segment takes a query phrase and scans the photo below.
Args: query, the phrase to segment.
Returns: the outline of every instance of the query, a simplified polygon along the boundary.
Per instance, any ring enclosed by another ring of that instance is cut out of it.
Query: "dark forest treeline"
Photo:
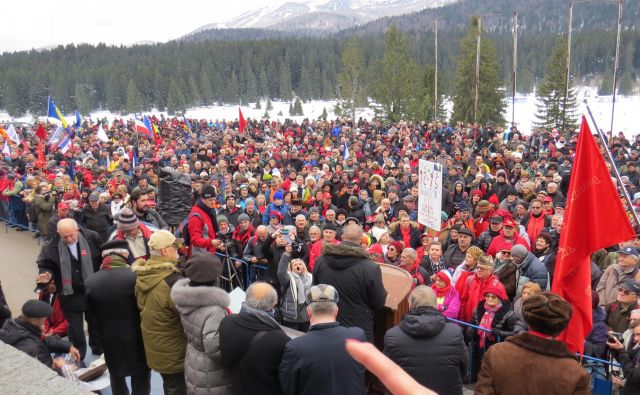
[[[65,114],[77,109],[84,113],[97,109],[108,109],[115,112],[141,112],[152,108],[167,109],[173,113],[183,112],[187,107],[220,103],[238,104],[255,102],[259,97],[291,101],[295,95],[303,100],[336,98],[337,75],[342,67],[340,58],[346,39],[340,35],[325,38],[295,37],[239,41],[207,41],[199,42],[177,41],[149,46],[117,47],[102,45],[60,46],[52,50],[13,53],[0,55],[0,107],[16,117],[27,113],[42,114],[45,110],[47,96],[51,95]],[[589,78],[610,72],[613,63],[615,38],[612,30],[585,30],[575,34],[572,52],[573,79]],[[530,93],[537,82],[544,77],[546,64],[558,37],[557,33],[527,33],[520,34],[518,49],[519,57],[519,92]],[[452,91],[462,31],[442,31],[439,35],[439,64],[442,80],[442,91],[448,95]],[[628,30],[623,33],[621,73],[627,83],[623,93],[629,92],[635,83],[636,71],[640,69],[640,52],[635,50],[640,44],[640,32]],[[410,55],[423,68],[433,63],[433,33],[427,29],[418,31],[405,30]],[[497,31],[485,34],[486,39],[493,39],[497,49],[501,80],[510,88],[511,49],[512,42],[510,33]],[[384,36],[380,33],[359,37],[365,56],[364,62],[367,70],[373,70],[372,65],[383,56]],[[373,85],[377,76],[370,71],[367,85]]]

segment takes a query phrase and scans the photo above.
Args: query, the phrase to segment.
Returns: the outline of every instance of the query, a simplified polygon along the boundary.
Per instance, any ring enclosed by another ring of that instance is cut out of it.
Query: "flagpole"
[[[607,144],[607,140],[598,126],[588,104],[588,102],[585,98],[584,102],[588,113],[594,127],[605,149],[605,151],[614,171],[619,186],[623,193],[625,199],[629,207],[636,224],[636,225],[640,227],[640,220],[637,214],[634,209],[633,203],[622,181],[620,174]]]

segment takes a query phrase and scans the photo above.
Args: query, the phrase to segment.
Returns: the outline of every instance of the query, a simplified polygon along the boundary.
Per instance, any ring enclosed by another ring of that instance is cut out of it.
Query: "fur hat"
[[[222,261],[216,256],[209,253],[195,253],[187,260],[185,271],[186,275],[191,281],[190,285],[206,285],[211,284],[216,280],[217,280],[222,271]]]
[[[531,329],[550,336],[556,336],[566,328],[572,315],[572,306],[558,295],[548,292],[542,292],[531,296],[525,300],[522,307],[524,319]]]

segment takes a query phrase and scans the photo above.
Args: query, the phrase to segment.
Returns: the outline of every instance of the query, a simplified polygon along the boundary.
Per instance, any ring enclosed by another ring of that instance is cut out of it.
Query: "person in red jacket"
[[[323,245],[328,244],[340,244],[340,241],[336,239],[337,231],[336,226],[328,222],[324,227],[322,232],[323,238],[315,242],[311,247],[309,251],[309,258],[308,267],[311,272],[314,270],[315,262],[317,258],[321,255]]]
[[[509,252],[514,245],[523,245],[530,251],[530,245],[523,237],[518,234],[516,230],[518,227],[517,223],[512,219],[509,218],[504,220],[502,232],[492,240],[487,251],[487,254],[495,257],[498,252],[505,250],[509,250]]]
[[[522,224],[526,230],[529,237],[529,240],[533,241],[537,240],[538,236],[544,228],[551,226],[551,222],[550,218],[543,213],[543,203],[538,199],[532,199],[529,206],[530,214],[523,219]]]
[[[465,286],[461,288],[462,292],[460,296],[460,309],[459,318],[461,321],[470,322],[474,311],[480,301],[484,299],[484,295],[487,288],[500,283],[498,277],[493,273],[494,263],[490,257],[483,257],[478,260],[476,272],[467,277]]]
[[[56,286],[52,278],[48,283],[38,283],[35,292],[39,294],[38,299],[45,302],[52,306],[52,313],[44,322],[42,330],[42,336],[45,337],[53,335],[57,335],[61,337],[67,336],[68,327],[68,323],[63,314],[58,295]]]
[[[188,216],[189,220],[187,225],[190,241],[188,255],[190,257],[194,249],[207,251],[211,253],[215,253],[217,248],[222,244],[222,241],[216,238],[217,232],[217,225],[215,212],[216,200],[216,196],[214,188],[210,185],[206,185],[201,189],[200,197],[195,204]]]

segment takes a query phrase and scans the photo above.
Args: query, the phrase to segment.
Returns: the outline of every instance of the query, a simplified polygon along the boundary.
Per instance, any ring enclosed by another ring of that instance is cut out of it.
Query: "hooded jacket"
[[[322,249],[322,254],[316,261],[313,274],[314,284],[326,284],[334,286],[340,295],[338,305],[339,309],[337,320],[342,325],[359,327],[364,330],[368,341],[373,341],[374,311],[382,308],[385,304],[387,293],[382,282],[382,276],[380,267],[369,259],[368,253],[361,246],[346,242],[338,244],[325,244]]]
[[[220,351],[219,325],[222,320],[227,314],[227,308],[230,302],[229,295],[222,289],[211,286],[190,287],[190,279],[180,279],[173,285],[171,292],[171,297],[180,313],[182,323],[188,342],[185,358],[185,377],[189,394],[209,394],[216,393],[225,394],[229,392],[230,377],[222,362]]]
[[[468,366],[468,356],[461,328],[455,324],[447,323],[446,318],[441,313],[430,307],[417,307],[408,312],[401,323],[387,331],[384,338],[384,353],[401,367],[422,385],[440,394],[462,394],[462,379],[466,374]]]
[[[160,373],[171,374],[183,372],[187,340],[185,336],[178,311],[170,296],[171,288],[180,276],[175,262],[163,257],[153,256],[148,261],[138,260],[132,265],[132,270],[137,276],[135,293],[141,320],[141,328],[148,366]]]
[[[521,295],[524,284],[529,281],[537,283],[544,291],[547,287],[549,278],[547,270],[544,264],[534,255],[529,252],[520,265],[517,265],[517,272],[516,276],[517,280],[517,285],[516,296],[518,297]]]
[[[42,340],[40,328],[25,322],[23,322],[19,319],[8,319],[0,330],[0,340],[9,345],[37,359],[46,365],[51,366],[52,361],[51,353],[68,353],[71,345],[69,342],[62,340],[56,335],[49,336]]]

